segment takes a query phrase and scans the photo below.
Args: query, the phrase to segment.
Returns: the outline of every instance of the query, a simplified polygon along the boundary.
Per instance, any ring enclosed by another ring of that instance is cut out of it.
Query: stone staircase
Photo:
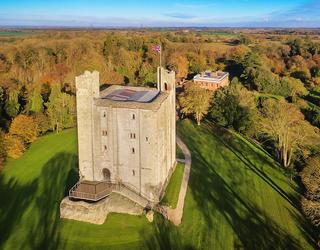
[[[117,193],[129,199],[143,207],[143,208],[148,207],[152,207],[153,205],[152,203],[145,198],[138,194],[138,192],[124,184],[122,184],[117,187],[119,188],[114,189],[113,192]]]

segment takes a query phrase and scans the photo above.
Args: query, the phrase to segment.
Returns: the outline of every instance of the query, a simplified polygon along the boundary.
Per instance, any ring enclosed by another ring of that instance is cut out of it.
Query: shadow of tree
[[[177,227],[173,226],[170,222],[165,219],[159,214],[155,214],[154,220],[152,224],[152,232],[141,231],[140,234],[142,241],[143,248],[151,250],[161,249],[166,250],[174,250],[178,249],[191,250],[195,249],[193,247],[185,244],[182,239]]]
[[[212,161],[208,160],[210,156],[204,154],[201,148],[216,145],[208,145],[208,141],[204,134],[203,137],[190,134],[190,130],[183,132],[185,136],[183,137],[185,142],[189,147],[192,153],[192,165],[189,186],[193,197],[206,223],[209,230],[215,226],[214,221],[215,212],[221,214],[231,227],[236,237],[233,243],[235,249],[302,249],[299,240],[288,232],[278,223],[274,220],[248,197],[239,192],[238,188],[242,185],[249,185],[242,183],[237,183],[237,179],[245,180],[244,175],[246,171],[239,171],[235,172],[231,169],[222,176],[218,173],[221,166],[214,166]],[[248,171],[253,172],[260,179],[277,192],[291,204],[297,208],[297,199],[291,196],[279,186],[267,175],[242,154],[241,148],[246,151],[250,149],[243,149],[243,144],[235,146],[229,141],[224,142],[226,139],[223,133],[217,135],[226,148],[218,146],[210,150],[215,151],[215,155],[224,160],[224,164],[235,164],[234,160],[238,158],[243,163],[248,167]],[[225,150],[230,150],[237,158],[232,160],[225,156]],[[309,243],[312,238],[310,232],[302,231],[308,234],[307,239]],[[212,133],[212,128],[207,128],[208,132]],[[201,246],[206,247],[206,242],[203,242]],[[301,218],[292,218],[301,221]],[[261,160],[261,156],[255,155]]]
[[[59,209],[61,201],[71,187],[78,179],[76,168],[72,167],[77,165],[77,156],[75,155],[64,153],[60,153],[46,163],[39,178],[39,188],[41,191],[41,195],[38,195],[35,199],[34,213],[40,215],[30,226],[30,228],[28,236],[24,245],[29,245],[31,249],[47,249],[45,250],[63,249],[65,242],[63,244],[60,239],[60,232],[59,228],[60,222],[60,213]]]
[[[21,184],[12,178],[5,183],[3,176],[0,175],[0,227],[1,231],[0,238],[0,248],[4,248],[6,241],[10,235],[14,234],[16,228],[22,229],[18,233],[23,235],[23,242],[10,242],[10,245],[14,244],[16,249],[63,249],[64,245],[60,240],[59,228],[60,224],[59,208],[62,198],[66,195],[66,191],[75,183],[78,178],[76,169],[77,163],[77,155],[66,153],[59,153],[45,164],[42,169],[40,176],[32,182],[27,184]]]
[[[5,180],[3,175],[1,173],[0,178],[0,200],[1,198],[0,207],[0,249],[3,249],[6,241],[7,240],[17,224],[20,222],[25,210],[30,204],[33,198],[32,195],[37,188],[38,182],[35,180],[30,183],[21,185],[13,178],[11,178],[7,181]]]
[[[243,163],[254,173],[276,191],[293,206],[298,209],[300,208],[299,203],[299,199],[291,195],[286,192],[263,171],[252,162],[247,156],[243,154],[243,151],[250,152],[250,155],[257,160],[263,163],[262,165],[268,165],[271,167],[270,161],[266,160],[266,157],[256,152],[249,148],[249,146],[243,143],[239,143],[239,141],[234,136],[224,129],[220,127],[216,126],[212,126],[207,128],[212,131],[213,129],[217,131],[212,134],[226,147]],[[299,191],[296,188],[293,189],[297,192]]]

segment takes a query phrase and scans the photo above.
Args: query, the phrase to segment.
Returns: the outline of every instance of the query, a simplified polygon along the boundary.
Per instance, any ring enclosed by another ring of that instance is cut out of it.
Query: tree
[[[32,92],[32,94],[30,98],[29,99],[28,107],[28,111],[30,111],[34,113],[42,112],[43,110],[43,100],[41,94],[41,89],[39,87],[35,87]]]
[[[37,112],[39,113],[34,113],[33,112],[32,117],[37,126],[37,131],[39,135],[43,135],[45,133],[50,130],[51,126],[50,120],[48,116],[41,112]]]
[[[179,102],[181,107],[181,111],[186,114],[193,114],[196,120],[199,126],[202,119],[208,112],[210,105],[211,96],[212,96],[211,92],[207,90],[202,88],[198,85],[191,82],[190,82],[185,85],[184,91],[179,95]]]
[[[0,168],[2,167],[7,155],[7,153],[5,143],[5,135],[3,131],[1,129],[0,132]]]
[[[20,138],[10,134],[6,134],[5,139],[5,144],[7,153],[9,157],[16,159],[23,155],[24,152],[26,148],[24,143]]]
[[[273,141],[277,150],[277,153],[279,160],[285,168],[289,167],[294,157],[298,152],[302,152],[310,146],[318,144],[319,133],[317,129],[304,120],[304,116],[295,105],[289,103],[284,100],[269,99],[264,102],[259,121],[260,129],[260,133]]]
[[[304,212],[311,221],[315,226],[320,226],[320,188],[319,190],[320,182],[320,155],[316,155],[311,157],[307,161],[306,165],[300,174],[302,182],[306,189],[305,197],[302,201],[302,207]]]
[[[281,86],[281,89],[279,90],[279,94],[285,97],[291,97],[294,99],[298,96],[306,95],[308,92],[301,81],[297,79],[290,77],[283,77],[280,82]]]
[[[311,200],[319,201],[320,203],[320,188],[319,190],[320,184],[320,155],[316,155],[308,158],[308,159],[305,166],[301,172],[301,174],[300,174],[302,182],[306,189],[306,197]]]
[[[18,112],[19,114],[20,105],[18,97],[18,92],[16,91],[11,91],[8,95],[5,105],[5,110],[8,115],[12,118],[16,116],[17,116]]]
[[[188,69],[189,63],[186,56],[180,53],[176,52],[169,55],[168,65],[169,69],[174,70],[176,73],[176,77],[179,79],[185,78],[186,77],[188,73]]]
[[[212,103],[211,107],[210,112],[211,117],[219,124],[226,127],[231,127],[240,132],[248,132],[253,130],[254,126],[253,126],[257,111],[255,98],[253,94],[245,88],[238,84],[235,79],[233,84],[226,88],[221,88],[216,91],[212,99]]]
[[[9,130],[9,134],[16,137],[20,139],[23,143],[28,144],[36,140],[37,136],[37,125],[34,121],[32,117],[24,115],[18,115],[18,116],[14,118],[10,126]]]
[[[74,96],[71,96],[65,93],[62,93],[59,86],[55,85],[52,89],[49,99],[49,102],[45,104],[47,108],[47,114],[49,118],[51,125],[52,130],[58,132],[65,128],[73,127],[75,122],[75,100]]]

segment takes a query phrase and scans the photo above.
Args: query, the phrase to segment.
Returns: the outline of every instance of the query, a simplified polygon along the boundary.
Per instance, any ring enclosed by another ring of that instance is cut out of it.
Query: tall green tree
[[[19,98],[19,96],[18,91],[10,91],[8,94],[5,104],[5,110],[9,117],[13,118],[18,115],[20,107]]]
[[[71,96],[66,93],[62,93],[59,85],[54,85],[52,88],[48,103],[45,104],[47,108],[47,114],[49,118],[51,125],[52,130],[58,132],[65,128],[73,127],[75,123],[75,100],[74,96]]]
[[[221,88],[217,90],[214,94],[210,110],[210,114],[211,118],[221,125],[227,127],[231,127],[240,132],[254,132],[254,121],[256,117],[257,113],[256,102],[254,95],[249,91],[245,88],[238,84],[233,84],[226,88]]]
[[[319,130],[304,120],[304,116],[296,106],[283,100],[268,99],[263,104],[263,106],[260,119],[259,118],[260,132],[261,134],[266,136],[272,140],[277,150],[277,153],[279,160],[285,168],[288,168],[298,153],[305,153],[308,147],[319,144]]]
[[[179,102],[181,109],[182,112],[186,114],[192,114],[196,120],[196,121],[199,126],[202,119],[208,112],[210,106],[210,102],[212,95],[213,94],[209,91],[200,87],[200,86],[191,82],[187,84],[186,83],[184,91],[179,95]]]
[[[44,107],[43,104],[43,100],[41,94],[41,88],[39,87],[35,87],[32,91],[32,93],[30,97],[29,96],[28,104],[28,108],[27,106],[28,111],[35,113],[42,112],[43,112]]]

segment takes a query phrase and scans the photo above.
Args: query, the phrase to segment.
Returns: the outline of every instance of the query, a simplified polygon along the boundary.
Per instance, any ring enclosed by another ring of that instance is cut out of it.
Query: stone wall
[[[82,75],[78,76],[75,80],[76,84],[77,106],[77,115],[78,137],[79,171],[80,179],[94,180],[93,155],[93,151],[92,147],[93,143],[93,121],[92,117],[93,111],[93,98],[97,98],[99,95],[99,74],[97,71],[91,72],[87,71]]]

